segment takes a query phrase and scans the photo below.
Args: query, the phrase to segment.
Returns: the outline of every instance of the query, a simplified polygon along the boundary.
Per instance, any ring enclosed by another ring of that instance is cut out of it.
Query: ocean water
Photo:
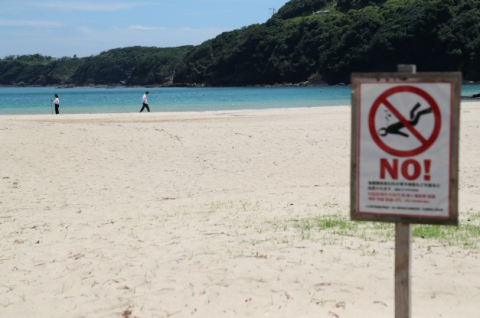
[[[54,94],[58,94],[60,101],[60,114],[121,113],[138,112],[142,105],[141,99],[144,92],[149,91],[148,100],[151,112],[213,111],[224,110],[255,109],[310,107],[350,105],[350,86],[323,86],[321,87],[279,87],[215,88],[211,87],[199,88],[129,88],[119,87],[111,89],[103,88],[80,88],[61,89],[53,87],[32,87],[20,88],[0,87],[0,115],[13,114],[52,114],[53,104],[50,99],[54,98]],[[464,84],[462,88],[462,96],[470,96],[476,93],[480,93],[480,84]]]

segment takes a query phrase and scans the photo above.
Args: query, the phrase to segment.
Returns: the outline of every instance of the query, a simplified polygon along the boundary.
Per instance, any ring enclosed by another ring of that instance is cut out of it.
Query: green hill
[[[183,57],[194,46],[185,46],[173,48],[161,48],[136,46],[109,50],[98,55],[82,58],[73,58],[65,57],[57,59],[40,55],[11,56],[0,60],[0,85],[61,85],[65,84],[84,85],[94,84],[111,85],[121,84],[132,85],[146,85],[161,84],[169,81]]]
[[[215,85],[247,85],[305,81],[309,76],[317,74],[329,83],[349,82],[350,74],[356,72],[395,71],[397,64],[416,64],[418,71],[463,71],[465,79],[480,81],[480,0],[340,0],[336,1],[292,0],[283,7],[267,23],[252,25],[243,29],[224,33],[204,43],[187,53],[177,75],[177,80],[188,82],[205,82]],[[328,10],[329,14],[313,14],[319,10]]]
[[[132,47],[109,50],[98,55],[85,58],[67,58],[55,59],[38,55],[10,57],[0,60],[0,84],[6,85],[23,82],[28,85],[75,84],[79,85],[100,84],[153,85],[173,81],[177,83],[204,83],[217,86],[268,84],[305,81],[309,78],[320,78],[330,84],[348,83],[352,72],[377,72],[396,71],[396,64],[416,64],[419,72],[452,71],[462,71],[465,80],[480,81],[480,0],[291,0],[265,23],[253,25],[222,34],[197,46],[187,46],[175,48]]]
[[[85,58],[82,64],[71,77],[70,80],[74,83],[83,85],[88,84],[113,84],[124,83],[130,85],[146,85],[161,84],[168,81],[168,78],[173,75],[179,63],[183,57],[194,46],[186,46],[171,48],[139,47],[139,46],[134,47],[114,49],[98,54],[100,55]]]
[[[48,56],[36,55],[27,55],[15,57],[11,56],[0,60],[0,85],[38,85],[42,86],[62,83],[69,79],[82,63],[82,60],[77,58],[70,58],[66,57],[57,59]]]

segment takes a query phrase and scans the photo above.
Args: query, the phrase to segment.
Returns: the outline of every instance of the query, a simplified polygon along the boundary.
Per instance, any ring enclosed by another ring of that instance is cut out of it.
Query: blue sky
[[[97,54],[108,49],[138,45],[143,46],[169,47],[184,45],[197,45],[225,31],[236,29],[256,23],[263,23],[270,17],[272,12],[269,8],[279,9],[289,0],[160,0],[156,1],[142,0],[21,0],[0,0],[0,58],[10,55],[34,54],[38,53],[55,57],[71,56],[75,54],[79,57]]]

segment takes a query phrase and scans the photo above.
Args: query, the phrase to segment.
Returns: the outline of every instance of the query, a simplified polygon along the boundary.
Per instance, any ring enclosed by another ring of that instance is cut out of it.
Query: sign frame
[[[395,73],[352,73],[351,78],[351,114],[352,118],[351,125],[351,189],[350,193],[351,209],[351,221],[357,221],[393,222],[458,226],[458,187],[459,145],[460,97],[462,76],[461,72],[435,73]],[[449,207],[449,215],[447,218],[443,217],[413,216],[378,214],[372,213],[359,213],[357,210],[357,189],[359,162],[359,144],[358,140],[359,128],[360,83],[383,83],[405,85],[427,83],[452,83],[452,97],[451,106],[450,131],[451,135],[450,146],[450,151],[451,155],[450,162],[449,184],[450,190]]]

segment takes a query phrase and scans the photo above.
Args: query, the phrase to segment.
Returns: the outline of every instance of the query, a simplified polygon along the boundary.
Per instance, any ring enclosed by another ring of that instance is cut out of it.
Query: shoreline
[[[313,82],[306,81],[302,82],[294,83],[289,82],[269,84],[256,84],[236,86],[217,86],[204,83],[171,83],[161,84],[139,85],[125,85],[120,83],[116,84],[90,84],[86,85],[68,84],[42,85],[6,85],[0,84],[0,88],[54,88],[61,89],[84,88],[102,88],[106,89],[125,88],[211,88],[240,88],[263,87],[327,87],[350,86],[350,83],[329,84],[325,82]],[[462,81],[461,85],[476,84],[480,84],[480,81]]]
[[[153,110],[150,112],[145,112],[139,113],[138,111],[124,112],[86,113],[60,113],[59,115],[51,114],[0,114],[0,118],[5,117],[12,118],[16,116],[24,118],[27,116],[33,116],[36,118],[45,117],[49,119],[53,117],[58,118],[66,118],[72,116],[109,116],[113,117],[118,116],[148,116],[147,113],[151,116],[156,116],[160,115],[163,116],[180,115],[209,114],[222,114],[246,112],[286,110],[292,111],[295,110],[302,110],[316,108],[332,108],[351,107],[351,105],[346,104],[344,105],[316,106],[302,107],[288,107],[270,108],[248,109],[219,110],[179,111],[157,111]],[[467,106],[480,107],[480,99],[462,99],[460,105],[461,108]],[[138,104],[130,107],[133,108],[131,109],[138,108]]]
[[[137,111],[135,112],[95,113],[77,113],[73,114],[67,113],[60,113],[59,115],[51,114],[0,114],[0,120],[4,117],[12,119],[17,116],[21,119],[21,118],[25,119],[30,116],[34,119],[47,119],[58,118],[59,120],[64,119],[86,116],[87,117],[131,117],[137,117],[142,118],[148,121],[150,117],[167,116],[167,117],[174,116],[181,116],[185,117],[197,115],[226,115],[239,113],[262,112],[283,112],[281,111],[290,112],[297,110],[302,111],[314,108],[350,108],[350,105],[335,105],[333,106],[296,107],[284,108],[273,108],[251,109],[218,110],[190,111],[164,111],[166,112],[159,111],[143,112],[141,113]],[[137,106],[132,106],[133,108]]]
[[[340,83],[336,84],[329,84],[325,82],[315,82],[303,81],[305,82],[290,83],[258,84],[235,86],[217,86],[204,83],[173,83],[169,82],[162,84],[136,85],[125,85],[121,83],[113,84],[89,84],[85,85],[69,84],[40,85],[29,85],[25,84],[21,85],[4,85],[0,84],[0,87],[17,87],[21,88],[36,87],[49,87],[61,89],[82,88],[82,87],[89,88],[107,88],[111,89],[116,88],[168,88],[172,87],[199,88],[203,88],[208,87],[217,88],[224,87],[229,88],[266,87],[301,87],[308,86],[306,87],[337,86],[348,86],[349,84]]]

